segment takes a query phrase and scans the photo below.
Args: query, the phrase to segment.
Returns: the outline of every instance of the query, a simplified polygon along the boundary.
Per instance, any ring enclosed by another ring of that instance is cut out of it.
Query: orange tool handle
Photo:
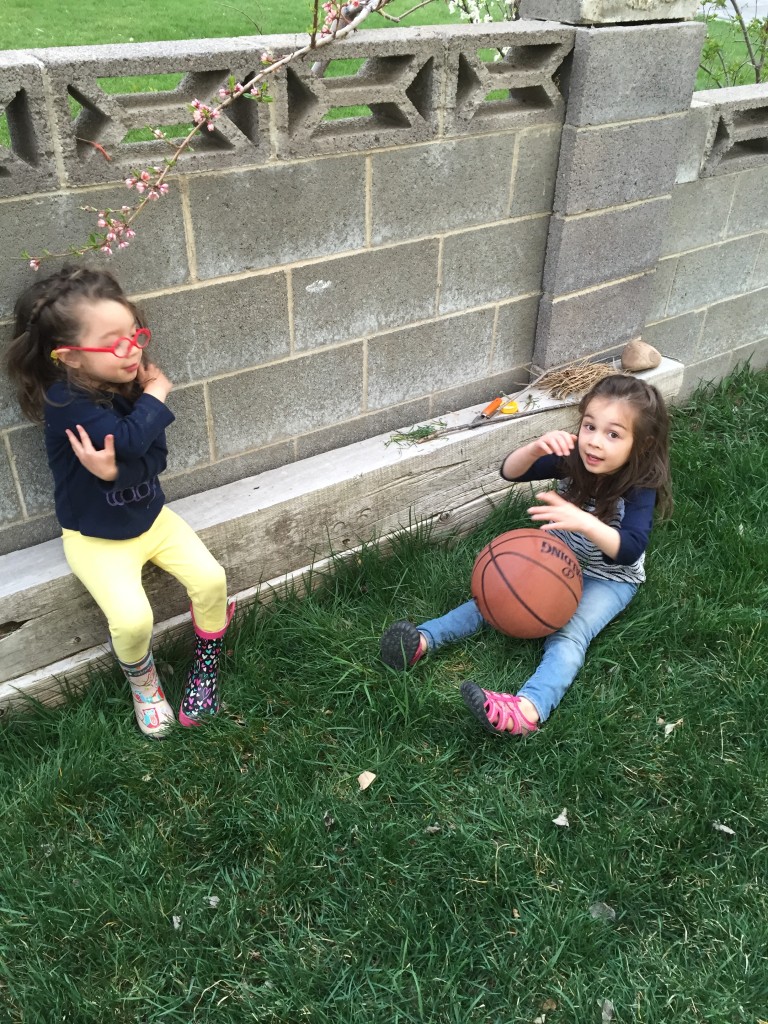
[[[503,398],[499,397],[494,400],[483,409],[480,415],[484,418],[491,418],[498,410],[502,404]]]

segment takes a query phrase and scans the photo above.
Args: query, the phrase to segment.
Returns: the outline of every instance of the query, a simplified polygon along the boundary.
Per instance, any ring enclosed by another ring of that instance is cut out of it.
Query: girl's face
[[[589,402],[582,419],[578,436],[578,451],[584,465],[588,472],[601,475],[611,474],[622,468],[629,459],[634,441],[634,417],[632,409],[626,402],[607,398],[594,398]]]
[[[81,325],[77,341],[84,348],[106,348],[112,345],[119,339],[133,338],[138,326],[131,310],[121,303],[111,299],[100,299],[81,303],[77,311]],[[96,383],[105,384],[125,384],[135,379],[141,362],[142,352],[126,340],[117,346],[114,352],[94,352],[73,348],[61,351],[57,357],[68,366],[79,371]]]

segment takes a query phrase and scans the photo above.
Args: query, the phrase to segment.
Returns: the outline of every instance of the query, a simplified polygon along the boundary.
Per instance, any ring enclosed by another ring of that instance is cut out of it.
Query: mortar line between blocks
[[[290,268],[285,271],[286,285],[286,294],[289,337],[289,351],[290,355],[296,355],[295,340],[294,307],[293,306],[293,290],[292,271]]]
[[[209,457],[212,464],[217,462],[215,441],[214,438],[214,424],[209,392],[209,386],[207,381],[203,383],[204,408],[205,412],[206,428],[208,436],[209,453]]]
[[[181,203],[182,216],[184,229],[187,257],[191,281],[197,283],[198,281],[196,247],[194,233],[194,226],[188,192],[188,183],[185,177],[181,176],[178,180],[178,185]]]
[[[373,171],[372,156],[368,155],[365,159],[365,240],[364,244],[366,249],[370,249],[372,245],[372,199]]]
[[[602,282],[583,289],[578,290],[553,297],[553,305],[571,299],[616,285],[625,283],[642,278],[647,275],[650,271],[644,271],[621,278]]]
[[[7,455],[12,478],[13,478],[23,518],[22,521],[28,521],[29,515],[22,489],[17,469],[10,444],[10,440],[7,432],[3,434],[3,440]]]

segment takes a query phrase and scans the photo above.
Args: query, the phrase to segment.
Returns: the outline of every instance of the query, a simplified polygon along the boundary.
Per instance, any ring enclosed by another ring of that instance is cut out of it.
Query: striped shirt
[[[646,578],[644,569],[645,553],[652,525],[657,491],[650,488],[634,488],[618,500],[615,512],[605,523],[618,530],[620,543],[616,558],[610,559],[590,540],[580,533],[558,530],[548,531],[569,547],[575,554],[585,575],[600,579],[641,584]],[[549,455],[537,459],[526,473],[513,479],[513,483],[554,479],[558,481],[557,492],[563,495],[571,482],[564,472],[562,459]],[[586,512],[594,512],[594,502],[582,506]]]

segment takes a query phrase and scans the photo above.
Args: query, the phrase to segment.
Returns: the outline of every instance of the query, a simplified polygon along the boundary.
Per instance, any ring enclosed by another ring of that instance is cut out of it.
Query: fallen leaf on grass
[[[325,827],[328,832],[336,824],[335,820],[331,815],[329,811],[326,811],[323,818],[323,823]]]
[[[601,1010],[601,1020],[604,1024],[608,1024],[613,1019],[614,1013],[614,1005],[611,1000],[606,999],[603,1002]]]
[[[542,1014],[534,1018],[533,1024],[545,1024],[546,1020],[546,1014]]]
[[[150,773],[146,774],[142,777],[142,781],[147,782],[148,782],[152,780],[152,776]]]
[[[214,909],[218,906],[220,902],[220,898],[214,895],[206,898],[205,902],[210,908]]]
[[[684,719],[680,717],[680,719],[673,723],[669,723],[664,726],[664,735],[666,739],[674,731],[678,727],[683,724]]]
[[[172,918],[172,922],[174,930],[180,930],[182,925],[182,917],[175,914]]]
[[[568,819],[567,808],[563,808],[560,814],[556,818],[552,820],[554,824],[560,827],[569,827],[570,824]]]
[[[603,902],[596,902],[590,906],[589,911],[592,918],[607,921],[614,921],[616,918],[616,911],[609,905]]]
[[[728,826],[715,820],[712,824],[713,829],[721,832],[727,835],[732,836],[736,835],[736,832]]]
[[[551,998],[547,998],[541,1003],[540,1009],[545,1012],[549,1012],[553,1011],[557,1009],[557,1004],[555,1000]]]
[[[438,833],[443,830],[440,825],[436,823],[428,826],[423,830],[427,834],[434,834]]]
[[[370,787],[377,776],[373,773],[369,771],[364,771],[358,776],[358,780],[360,790],[363,791]]]

